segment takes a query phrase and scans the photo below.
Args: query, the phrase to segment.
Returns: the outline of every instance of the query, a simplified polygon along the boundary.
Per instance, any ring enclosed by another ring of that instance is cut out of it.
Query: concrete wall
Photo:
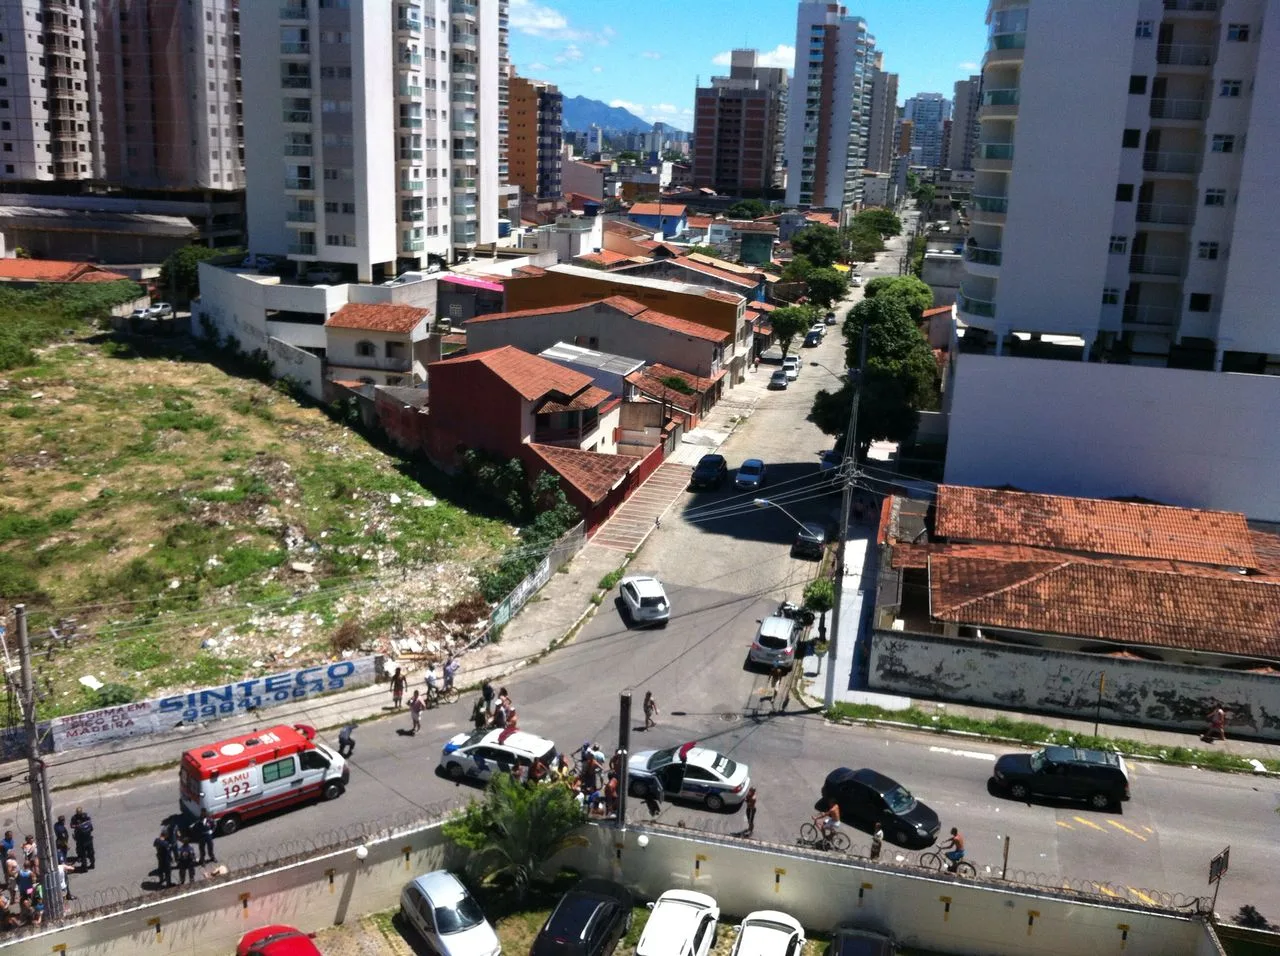
[[[872,636],[868,679],[871,689],[892,693],[1075,716],[1096,711],[1100,679],[1105,672],[1105,685],[1100,712],[1103,720],[1198,731],[1205,727],[1205,716],[1218,701],[1228,712],[1233,733],[1280,741],[1280,680],[1270,676],[1217,668],[1184,666],[977,640],[876,630]]]
[[[268,341],[267,352],[272,364],[272,375],[277,378],[291,377],[309,396],[318,401],[324,401],[324,392],[323,361],[313,354],[288,344],[272,336]]]
[[[930,288],[934,295],[933,307],[953,304],[965,274],[964,263],[961,255],[950,252],[927,252],[924,258],[921,278]]]
[[[1009,484],[1026,491],[1100,497],[1138,495],[1171,505],[1239,511],[1254,519],[1280,522],[1280,430],[1275,427],[1275,411],[1280,408],[1280,377],[961,354],[956,356],[945,482],[952,484],[991,486]]]

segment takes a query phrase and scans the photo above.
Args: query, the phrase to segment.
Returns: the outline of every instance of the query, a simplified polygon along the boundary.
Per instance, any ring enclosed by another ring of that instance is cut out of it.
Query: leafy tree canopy
[[[886,237],[899,235],[902,230],[902,221],[888,209],[882,208],[871,208],[858,213],[854,220],[855,223],[864,223],[875,229],[880,235]]]
[[[774,310],[769,316],[769,321],[784,357],[788,354],[795,336],[806,332],[816,320],[817,316],[816,310],[806,306],[790,306]]]
[[[806,256],[817,268],[829,267],[839,259],[842,249],[840,237],[836,230],[819,224],[811,224],[797,231],[791,238],[792,249],[796,254]]]
[[[782,277],[783,281],[789,282],[806,281],[809,274],[814,270],[815,266],[806,255],[796,254],[783,270]]]
[[[864,286],[864,299],[872,299],[882,296],[894,297],[900,299],[914,320],[919,321],[924,311],[933,306],[933,294],[928,285],[914,275],[906,276],[884,276],[873,279]]]
[[[236,254],[241,251],[237,249],[217,249],[205,246],[191,245],[174,251],[162,264],[159,279],[160,289],[171,290],[171,294],[180,302],[189,301],[199,295],[199,285],[198,266],[199,262],[218,256]]]
[[[828,308],[832,303],[841,299],[848,293],[849,281],[845,274],[833,268],[819,268],[811,271],[806,278],[809,301],[822,308]]]
[[[757,219],[768,214],[768,206],[761,200],[752,198],[737,201],[725,210],[726,217],[733,219]]]

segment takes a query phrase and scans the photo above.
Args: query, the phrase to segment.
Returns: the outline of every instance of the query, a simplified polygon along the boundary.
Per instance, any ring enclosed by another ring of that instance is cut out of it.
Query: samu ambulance
[[[301,725],[281,725],[186,751],[180,765],[180,811],[196,819],[206,812],[217,822],[220,834],[234,833],[245,820],[316,799],[334,800],[343,793],[351,775],[345,759],[328,747],[314,740],[314,729]]]

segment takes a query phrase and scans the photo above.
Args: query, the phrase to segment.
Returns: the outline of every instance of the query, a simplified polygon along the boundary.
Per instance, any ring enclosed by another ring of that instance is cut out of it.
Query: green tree
[[[782,273],[782,281],[787,282],[802,282],[807,280],[808,276],[815,268],[813,264],[808,257],[802,254],[795,254]]]
[[[482,885],[507,888],[523,899],[531,883],[538,879],[547,863],[562,850],[586,845],[586,839],[578,833],[587,816],[568,787],[562,783],[520,784],[509,773],[497,773],[490,779],[483,802],[471,801],[464,812],[443,825],[443,834],[453,843],[470,852],[467,869]]]
[[[707,245],[693,245],[687,251],[686,255],[699,254],[715,258],[721,258],[720,254],[713,246]]]
[[[732,219],[757,219],[768,214],[768,206],[759,199],[750,198],[737,201],[725,210],[726,217]]]
[[[872,262],[878,253],[885,249],[883,238],[878,230],[868,222],[855,221],[851,226],[840,233],[840,240],[850,260]]]
[[[638,163],[641,157],[638,152],[630,150],[625,150],[616,154],[615,159],[622,164],[628,162],[633,163]]]
[[[841,239],[837,231],[829,227],[817,224],[811,224],[797,231],[791,238],[792,249],[795,253],[805,255],[817,268],[829,267],[839,259],[842,251]]]
[[[931,215],[931,208],[936,194],[936,190],[933,184],[925,183],[920,185],[914,190],[913,195],[921,214],[927,218]]]
[[[198,266],[199,262],[222,255],[238,254],[241,250],[233,249],[217,249],[205,246],[191,245],[173,251],[162,265],[158,285],[180,303],[188,302],[199,295],[199,281]]]
[[[825,642],[826,638],[825,614],[834,608],[834,586],[832,580],[824,575],[810,582],[805,588],[803,594],[803,606],[816,615],[819,629],[819,639]]]
[[[902,221],[888,209],[882,208],[871,208],[858,213],[854,218],[854,223],[864,223],[873,228],[883,237],[887,237],[900,235],[902,230]]]
[[[668,150],[662,153],[662,160],[675,163],[684,163],[688,162],[688,157],[681,153],[675,150]]]
[[[909,276],[886,276],[878,277],[868,282],[864,288],[864,299],[873,299],[881,295],[899,298],[903,303],[914,320],[920,321],[923,311],[933,306],[933,292],[919,277]]]
[[[809,300],[821,308],[828,308],[832,303],[844,298],[849,288],[848,276],[835,268],[819,268],[810,272],[806,278]]]
[[[789,353],[791,346],[796,335],[805,333],[812,325],[817,317],[815,311],[806,306],[789,306],[774,310],[769,316],[769,321],[784,357]]]

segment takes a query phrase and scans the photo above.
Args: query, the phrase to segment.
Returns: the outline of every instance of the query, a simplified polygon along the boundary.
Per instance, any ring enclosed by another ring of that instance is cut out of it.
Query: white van
[[[556,747],[552,741],[518,730],[482,729],[469,733],[461,733],[453,737],[445,744],[439,768],[453,780],[471,779],[486,781],[496,772],[510,772],[519,764],[529,769],[539,757],[548,768],[557,756]]]
[[[317,799],[335,799],[343,793],[351,775],[345,759],[328,747],[314,740],[315,729],[302,725],[282,725],[188,750],[182,757],[180,768],[180,812],[197,819],[206,812],[215,820],[222,835],[233,833],[249,818]]]

